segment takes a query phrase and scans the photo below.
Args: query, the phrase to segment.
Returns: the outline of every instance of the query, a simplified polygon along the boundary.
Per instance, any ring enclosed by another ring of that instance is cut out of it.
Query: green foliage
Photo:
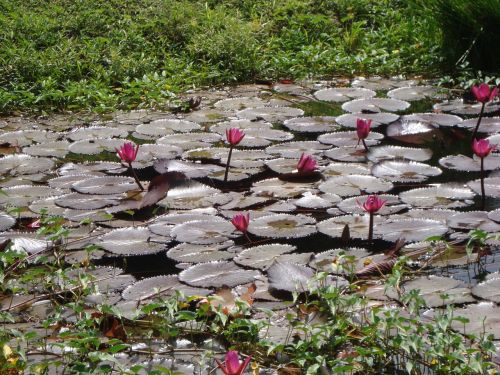
[[[89,109],[103,111],[141,106],[158,107],[164,105],[173,93],[194,85],[283,78],[326,77],[342,74],[428,74],[434,72],[439,58],[436,53],[437,38],[429,32],[429,22],[405,2],[397,0],[356,1],[334,0],[145,0],[141,1],[67,0],[42,1],[28,0],[0,0],[0,112],[6,112],[17,109],[46,110],[68,109],[73,110]]]
[[[463,62],[468,62],[471,68],[477,71],[479,70],[493,73],[497,73],[500,66],[500,53],[498,49],[498,26],[500,22],[500,0],[477,0],[473,1],[465,0],[416,0],[429,18],[439,29],[442,35],[442,52],[445,58],[445,62],[449,68],[455,68]]]

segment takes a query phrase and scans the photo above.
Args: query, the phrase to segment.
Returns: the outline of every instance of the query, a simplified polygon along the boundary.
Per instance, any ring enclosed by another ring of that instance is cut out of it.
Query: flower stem
[[[481,201],[481,210],[484,210],[485,208],[485,196],[484,177],[484,158],[481,158],[481,196],[482,194]]]
[[[486,103],[484,102],[483,101],[481,109],[476,126],[473,133],[472,137],[473,141],[476,137],[483,115],[485,106]]]
[[[362,139],[362,143],[366,152],[368,152],[368,148],[364,139]]]
[[[134,179],[141,191],[144,191],[144,188],[140,182],[136,173],[134,169],[133,168],[131,163],[129,163],[129,170],[130,170],[132,174]]]
[[[227,161],[226,166],[226,168],[224,178],[224,182],[227,182],[228,175],[229,171],[231,156],[232,156],[233,146],[231,146],[229,152]]]
[[[249,236],[247,232],[244,232],[244,234],[248,242],[249,245],[250,243],[251,245],[252,241]]]
[[[371,243],[373,239],[373,227],[374,217],[374,213],[370,212],[369,215],[369,228],[368,241]]]

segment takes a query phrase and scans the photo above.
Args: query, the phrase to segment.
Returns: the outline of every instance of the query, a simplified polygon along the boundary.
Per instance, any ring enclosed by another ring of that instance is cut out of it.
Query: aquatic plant
[[[132,162],[136,160],[137,154],[139,150],[139,145],[135,145],[131,142],[125,142],[119,149],[117,148],[115,149],[118,154],[119,158],[124,162],[128,164],[128,167],[132,174],[138,186],[142,191],[144,188],[139,180],[135,171],[132,166]]]
[[[498,93],[499,89],[497,86],[491,89],[489,85],[485,83],[483,83],[477,86],[476,85],[472,86],[471,90],[476,100],[482,104],[480,113],[478,118],[477,123],[472,135],[472,139],[475,139],[483,116],[485,107],[488,102],[493,101]]]
[[[227,182],[228,172],[229,172],[230,162],[234,146],[238,145],[241,141],[244,138],[245,134],[243,131],[238,128],[231,128],[226,130],[226,139],[227,141],[230,145],[230,149],[228,155],[224,177],[224,182]]]
[[[474,139],[472,147],[474,154],[480,158],[481,162],[480,166],[481,170],[481,207],[484,211],[485,205],[485,196],[484,177],[485,179],[484,172],[484,158],[488,156],[496,147],[496,145],[491,145],[488,139],[479,139],[481,140]]]

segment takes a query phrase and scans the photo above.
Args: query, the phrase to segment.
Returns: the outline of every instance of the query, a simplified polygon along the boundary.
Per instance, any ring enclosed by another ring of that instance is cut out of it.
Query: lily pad
[[[0,174],[13,176],[34,174],[42,172],[46,172],[54,167],[55,163],[52,159],[39,157],[34,157],[24,154],[15,154],[13,155],[8,155],[4,157],[0,158]]]
[[[484,183],[485,195],[491,197],[496,198],[500,198],[500,177],[490,177],[484,179]],[[467,184],[472,190],[478,194],[481,194],[481,184],[480,179],[468,182]]]
[[[86,139],[74,142],[68,146],[69,151],[78,154],[91,155],[95,155],[99,154],[103,152],[115,152],[115,150],[120,148],[127,140],[114,138],[112,139],[98,139]]]
[[[306,133],[313,133],[333,131],[340,129],[340,126],[335,121],[335,117],[329,116],[316,116],[312,117],[300,117],[289,119],[284,121],[284,126],[289,129],[293,131],[301,132]]]
[[[345,132],[340,132],[323,134],[319,136],[317,140],[323,143],[339,147],[348,146],[355,146],[360,144],[358,136],[356,131],[349,131]],[[382,134],[375,132],[370,132],[368,136],[365,140],[365,143],[369,146],[377,145],[384,137]]]
[[[488,213],[484,211],[472,211],[470,212],[465,212],[457,213],[449,217],[447,221],[448,226],[455,229],[469,230],[474,229],[479,229],[488,232],[496,232],[500,231],[500,224],[496,223],[489,218],[488,217]]]
[[[461,171],[481,171],[480,160],[476,158],[471,158],[467,156],[461,155],[453,155],[451,156],[447,156],[439,159],[439,164],[444,167],[450,169]],[[493,170],[500,169],[500,154],[490,154],[488,157],[484,158],[484,170]]]
[[[381,98],[372,98],[368,99],[358,99],[347,102],[342,105],[342,110],[353,113],[377,113],[385,111],[391,112],[402,111],[407,109],[410,105],[410,103],[401,100]]]
[[[443,184],[422,188],[413,189],[400,193],[400,197],[402,201],[413,206],[424,208],[453,208],[464,207],[471,204],[474,194],[470,189],[459,184]]]
[[[308,236],[316,232],[315,219],[304,215],[293,215],[282,213],[283,214],[278,214],[260,217],[251,221],[248,230],[252,234],[263,237],[276,238],[296,238]]]
[[[500,117],[496,116],[497,117],[482,117],[481,122],[478,132],[481,133],[495,134],[500,133]],[[474,129],[476,127],[478,119],[477,118],[473,118],[464,121],[458,124],[458,126],[470,129]]]
[[[27,207],[31,203],[36,200],[43,198],[55,196],[59,195],[62,193],[60,190],[45,186],[17,185],[19,186],[8,187],[3,189],[4,194],[0,194],[0,206],[5,207]]]
[[[233,111],[242,110],[248,108],[266,106],[263,100],[257,97],[238,97],[236,98],[223,99],[214,103],[214,107],[225,111]]]
[[[438,168],[422,163],[412,161],[408,162],[404,161],[387,160],[376,164],[372,168],[372,174],[376,177],[395,182],[402,182],[406,183],[417,182],[422,182],[431,177],[440,175],[443,172]]]
[[[147,228],[139,227],[135,228],[131,227],[129,228],[122,228],[113,230],[110,232],[105,234],[99,238],[97,244],[104,249],[114,254],[127,256],[130,255],[144,255],[157,253],[165,249],[164,244],[152,242],[150,241],[151,233]]]
[[[171,232],[171,236],[179,242],[187,242],[187,243],[204,245],[220,243],[227,241],[234,230],[234,226],[230,223],[226,221],[202,220],[195,220],[176,225]]]
[[[333,238],[339,238],[341,237],[346,225],[348,225],[351,238],[360,239],[367,239],[369,230],[369,215],[346,215],[335,217],[322,221],[317,224],[318,231]],[[374,224],[379,224],[382,226],[386,219],[378,215],[374,217]],[[374,232],[374,237],[378,237],[375,234]]]
[[[373,176],[361,175],[346,175],[344,176],[332,177],[319,185],[320,190],[325,193],[336,194],[340,196],[348,196],[359,195],[362,193],[370,194],[388,191],[392,189],[393,185],[392,183]]]
[[[234,258],[234,262],[243,266],[253,268],[264,270],[268,269],[275,261],[280,261],[280,256],[284,254],[292,252],[296,250],[295,246],[288,244],[268,244],[248,248],[242,251]]]
[[[201,126],[195,122],[183,120],[175,119],[158,119],[146,124],[142,124],[137,126],[135,130],[141,134],[157,137],[159,137],[171,134],[177,132],[187,133],[198,130],[201,130]]]
[[[362,162],[366,161],[366,153],[363,146],[359,146],[353,145],[355,146],[346,146],[334,148],[325,151],[324,154],[327,157],[334,160],[344,162]]]
[[[424,300],[429,307],[438,307],[453,304],[460,304],[474,302],[476,300],[472,297],[470,289],[465,287],[461,281],[446,277],[432,276],[424,276],[404,283],[402,287],[405,292],[409,292],[411,290],[419,290],[419,294]],[[396,292],[393,290],[389,290],[388,295],[392,298],[398,299]]]
[[[2,232],[6,230],[11,228],[16,223],[16,219],[13,217],[9,215],[2,212],[0,212],[0,232]]]
[[[476,285],[476,286],[472,288],[472,294],[482,299],[497,303],[500,303],[500,277],[492,277],[485,281]]]
[[[177,262],[188,263],[200,263],[232,259],[235,255],[235,252],[229,251],[229,247],[233,245],[233,241],[226,241],[226,242],[207,245],[203,245],[187,243],[183,243],[179,244],[167,251],[167,257]]]
[[[120,203],[121,196],[113,195],[94,195],[75,193],[71,193],[69,194],[63,195],[55,199],[55,204],[61,207],[74,209],[89,210],[95,210],[101,208],[117,205]]]
[[[236,114],[238,118],[246,119],[251,120],[258,120],[262,119],[271,123],[280,122],[290,118],[301,116],[305,113],[303,110],[297,108],[287,107],[256,107],[254,108],[248,108],[237,112]]]
[[[329,149],[331,147],[316,141],[298,141],[294,142],[282,143],[267,147],[264,151],[268,154],[275,155],[287,158],[299,158],[302,153],[307,153],[313,155],[321,154],[325,150]]]
[[[157,144],[167,145],[179,147],[184,150],[189,150],[197,148],[209,147],[210,145],[223,139],[219,134],[204,132],[198,132],[196,133],[188,133],[168,135],[160,138],[157,140]]]
[[[466,103],[461,99],[453,99],[455,100],[443,101],[445,102],[435,104],[433,107],[435,111],[444,112],[450,112],[457,115],[478,115],[481,110],[482,104],[477,102],[471,103]],[[495,112],[500,110],[500,104],[496,103],[488,103],[484,109],[484,113],[490,113]]]
[[[386,194],[383,194],[378,197],[386,202],[385,204],[376,214],[383,215],[388,215],[396,213],[403,210],[407,208],[408,205],[402,204],[398,196]],[[362,207],[369,195],[364,195],[345,199],[336,205],[342,210],[347,213],[356,214],[363,214],[364,210]]]
[[[405,160],[420,161],[420,162],[428,160],[432,157],[432,151],[429,149],[415,148],[396,146],[379,146],[370,148],[367,158],[371,161],[375,163],[380,162],[385,160],[400,159]]]
[[[115,128],[107,126],[93,126],[87,127],[77,128],[68,133],[66,137],[73,141],[77,141],[86,139],[107,138],[126,138],[129,132],[124,129],[120,128]]]
[[[137,186],[133,178],[116,176],[106,176],[102,177],[95,177],[76,182],[72,186],[73,189],[82,194],[109,195],[124,193],[137,188]]]
[[[251,191],[256,195],[260,197],[277,198],[291,198],[299,196],[306,192],[312,192],[316,191],[314,183],[298,183],[292,182],[282,181],[277,178],[263,180],[253,184]]]
[[[400,116],[392,113],[382,113],[350,113],[341,115],[336,118],[336,122],[344,127],[355,128],[357,127],[357,119],[372,120],[371,128],[374,129],[381,125],[385,124],[389,124],[399,119]]]
[[[185,210],[190,209],[211,207],[215,204],[223,205],[232,199],[224,194],[221,194],[219,190],[200,183],[195,183],[186,188],[181,187],[172,189],[168,191],[167,197],[159,201],[158,205],[172,209],[181,209]]]
[[[130,301],[136,301],[140,302],[145,301],[168,297],[176,295],[177,291],[181,292],[185,296],[205,296],[212,292],[211,290],[202,288],[195,288],[184,284],[179,281],[177,275],[164,275],[143,279],[127,287],[122,293],[123,299]]]
[[[234,287],[238,285],[249,283],[258,278],[262,274],[255,270],[246,270],[237,266],[234,262],[221,261],[215,262],[203,263],[192,266],[187,269],[182,271],[179,275],[179,280],[193,286],[212,287],[218,288],[223,286]]]
[[[409,101],[421,100],[423,99],[435,97],[438,92],[438,88],[433,86],[412,86],[410,87],[402,87],[391,90],[387,92],[387,96],[394,99]]]
[[[384,240],[395,242],[400,238],[404,238],[408,242],[414,242],[421,241],[433,236],[440,236],[444,234],[448,231],[448,227],[441,222],[436,220],[424,219],[394,219],[390,218],[382,224],[378,224],[374,225],[374,235],[376,234]]]
[[[375,96],[376,92],[369,89],[363,88],[357,88],[339,87],[337,88],[331,88],[319,90],[314,93],[314,96],[319,100],[323,101],[339,103],[348,101],[352,99],[363,98],[371,98]]]
[[[295,206],[300,207],[311,209],[322,209],[331,207],[337,203],[341,201],[341,199],[338,195],[334,194],[322,194],[321,196],[314,194],[310,192],[305,192],[302,197],[297,199],[292,202]]]
[[[371,171],[366,164],[356,163],[345,163],[333,162],[328,164],[328,165],[324,167],[320,167],[321,173],[326,177],[335,177],[345,175],[370,175]]]
[[[24,153],[32,156],[55,157],[61,158],[65,157],[68,153],[69,142],[65,140],[55,141],[45,142],[41,144],[36,144],[28,146],[23,148]]]

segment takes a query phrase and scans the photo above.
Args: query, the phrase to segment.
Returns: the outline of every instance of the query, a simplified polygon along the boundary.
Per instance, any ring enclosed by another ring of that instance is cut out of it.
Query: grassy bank
[[[391,0],[336,0],[211,0],[207,1],[189,0],[0,0],[0,111],[24,110],[93,109],[131,108],[140,105],[155,105],[169,97],[170,93],[195,85],[285,78],[322,77],[357,74],[434,74],[438,69],[439,57],[437,53],[438,37],[430,23],[405,1]]]

